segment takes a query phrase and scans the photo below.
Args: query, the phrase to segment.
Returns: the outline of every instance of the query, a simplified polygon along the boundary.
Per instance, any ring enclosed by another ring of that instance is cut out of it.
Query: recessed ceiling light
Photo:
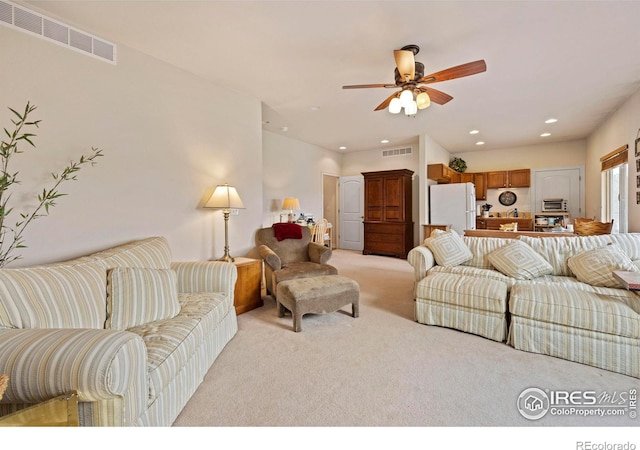
[[[319,108],[321,107],[315,105],[311,106],[311,110],[313,111],[317,111],[321,109]]]
[[[476,142],[476,145],[483,145],[486,143],[483,141],[480,141]]]
[[[554,123],[558,121],[558,120],[554,118],[550,118],[546,120],[545,123],[548,124]]]
[[[340,146],[339,149],[341,150],[345,150],[348,148],[345,146]]]
[[[547,137],[551,135],[551,133],[547,132],[543,133],[539,136],[543,137]]]
[[[469,134],[474,135],[479,133],[479,130],[471,130],[469,133]]]
[[[380,142],[383,144],[384,144],[391,142],[387,139],[382,139]]]
[[[287,126],[283,126],[279,129],[281,129],[281,131],[286,132],[288,131],[288,127]]]
[[[265,120],[262,122],[265,126],[266,125],[270,124],[270,121],[269,120]]]

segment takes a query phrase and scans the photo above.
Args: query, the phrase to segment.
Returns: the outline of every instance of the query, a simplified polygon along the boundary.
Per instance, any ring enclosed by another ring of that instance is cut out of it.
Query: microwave
[[[542,202],[542,212],[568,212],[568,207],[567,200],[563,199],[544,199]]]

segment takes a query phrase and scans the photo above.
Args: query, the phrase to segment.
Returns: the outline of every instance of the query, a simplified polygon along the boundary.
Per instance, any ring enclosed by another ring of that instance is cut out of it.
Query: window
[[[601,178],[602,200],[601,221],[606,222],[613,221],[612,233],[627,233],[628,187],[628,167],[627,146],[625,145],[601,158],[602,167]]]

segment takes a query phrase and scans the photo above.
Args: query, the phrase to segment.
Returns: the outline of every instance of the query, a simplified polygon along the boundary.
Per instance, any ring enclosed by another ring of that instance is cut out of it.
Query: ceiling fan
[[[486,64],[484,60],[480,60],[453,67],[424,76],[424,64],[415,61],[415,56],[419,51],[419,46],[411,44],[403,47],[399,50],[393,50],[396,64],[395,73],[395,84],[374,84],[352,85],[343,86],[343,89],[378,88],[400,88],[400,91],[394,93],[376,107],[375,112],[388,107],[391,113],[398,113],[404,108],[407,115],[415,115],[418,109],[424,109],[432,102],[443,105],[454,98],[449,95],[426,85],[476,74],[486,71]]]

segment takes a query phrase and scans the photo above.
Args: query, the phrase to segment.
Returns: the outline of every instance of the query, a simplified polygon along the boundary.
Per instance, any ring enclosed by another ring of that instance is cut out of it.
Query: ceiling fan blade
[[[379,105],[376,107],[374,111],[377,111],[385,109],[388,107],[392,99],[396,97],[398,95],[397,91],[396,93],[392,94]]]
[[[349,85],[341,87],[344,89],[350,89],[371,88],[394,88],[398,87],[394,84],[364,84],[360,85]]]
[[[415,76],[415,63],[414,52],[407,50],[394,50],[394,56],[396,63],[397,68],[404,81],[409,81],[414,80]]]
[[[443,92],[429,87],[420,86],[418,87],[422,92],[426,92],[431,100],[431,102],[441,105],[448,103],[453,97]]]
[[[475,61],[450,68],[425,76],[416,82],[421,83],[431,83],[440,82],[477,74],[486,71],[486,64],[484,60]]]

